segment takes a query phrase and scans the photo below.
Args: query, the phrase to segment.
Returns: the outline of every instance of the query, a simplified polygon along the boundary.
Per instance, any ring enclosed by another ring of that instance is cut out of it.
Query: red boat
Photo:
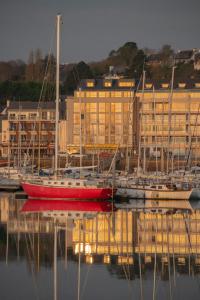
[[[93,180],[71,179],[61,179],[53,180],[43,179],[34,180],[26,181],[22,182],[22,186],[24,190],[30,198],[49,199],[72,199],[85,200],[89,199],[100,200],[106,200],[112,198],[116,192],[116,189],[112,189],[112,187],[108,186],[104,181],[100,180]]]

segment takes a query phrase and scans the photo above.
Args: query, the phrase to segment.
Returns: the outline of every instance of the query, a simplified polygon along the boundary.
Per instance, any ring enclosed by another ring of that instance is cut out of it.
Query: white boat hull
[[[145,190],[145,198],[148,199],[158,199],[171,200],[169,199],[176,200],[188,200],[190,198],[192,191],[193,190],[189,190],[183,191],[185,190],[179,191],[174,191],[168,190],[170,191],[165,190],[161,191],[162,190]]]

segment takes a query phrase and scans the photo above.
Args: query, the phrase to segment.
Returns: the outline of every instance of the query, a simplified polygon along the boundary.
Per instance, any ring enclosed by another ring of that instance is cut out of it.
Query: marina
[[[110,1],[56,1],[48,0],[48,5],[37,0],[28,2],[20,0],[2,3],[0,13],[1,24],[0,31],[2,46],[0,50],[0,276],[0,299],[5,300],[164,300],[198,300],[200,296],[200,46],[198,38],[200,4],[196,3],[179,3],[175,0],[172,7],[165,1]]]

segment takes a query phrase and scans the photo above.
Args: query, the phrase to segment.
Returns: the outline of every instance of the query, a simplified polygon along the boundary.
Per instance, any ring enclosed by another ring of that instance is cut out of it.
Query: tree
[[[117,54],[122,60],[125,64],[126,66],[130,66],[133,61],[133,60],[137,53],[138,49],[137,44],[134,42],[128,42],[126,43],[116,51]]]
[[[167,65],[171,65],[173,62],[174,55],[174,51],[171,46],[171,45],[166,44],[164,45],[163,45],[159,53],[161,54],[161,56],[163,64]]]
[[[25,76],[26,81],[33,81],[35,77],[35,73],[34,58],[34,53],[32,49],[29,55],[28,62],[28,63],[26,67]]]
[[[94,78],[93,74],[90,68],[85,62],[82,61],[80,62],[72,68],[72,69],[68,74],[65,81],[64,80],[64,85],[63,90],[67,93],[72,94],[75,89],[76,89],[78,84],[79,84],[81,79],[89,79]]]
[[[44,63],[42,57],[42,53],[40,49],[36,49],[35,54],[35,64],[34,69],[35,67],[34,76],[34,80],[38,82],[43,81],[44,73]]]
[[[133,59],[132,63],[126,74],[128,77],[133,78],[137,80],[140,78],[143,71],[145,60],[146,57],[143,51],[144,50],[139,50]]]

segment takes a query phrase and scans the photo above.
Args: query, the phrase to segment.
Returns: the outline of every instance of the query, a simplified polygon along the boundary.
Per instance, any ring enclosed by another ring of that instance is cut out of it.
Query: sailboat
[[[30,198],[43,199],[90,199],[105,200],[111,198],[115,192],[110,184],[106,180],[94,178],[95,179],[82,179],[81,177],[77,179],[58,177],[58,140],[59,118],[59,108],[60,90],[59,86],[60,74],[59,70],[60,62],[60,33],[61,15],[57,15],[57,43],[56,64],[56,104],[55,137],[55,162],[54,173],[55,175],[51,178],[46,179],[38,178],[27,180],[26,179],[22,181],[22,186],[24,190]]]

